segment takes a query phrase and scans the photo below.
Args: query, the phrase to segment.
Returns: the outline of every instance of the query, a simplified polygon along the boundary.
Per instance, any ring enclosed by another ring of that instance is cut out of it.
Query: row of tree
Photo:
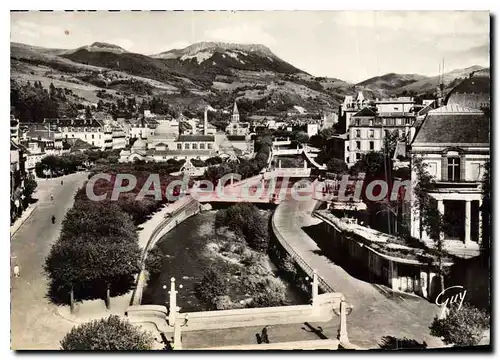
[[[140,271],[140,265],[141,251],[139,247],[136,227],[131,217],[122,210],[117,204],[110,202],[97,202],[76,198],[74,207],[67,213],[62,225],[62,229],[59,237],[52,247],[45,261],[44,269],[50,280],[49,295],[55,303],[69,303],[73,313],[75,299],[80,300],[101,298],[105,300],[106,305],[109,309],[111,295],[120,295],[128,292],[133,282],[133,276]]]

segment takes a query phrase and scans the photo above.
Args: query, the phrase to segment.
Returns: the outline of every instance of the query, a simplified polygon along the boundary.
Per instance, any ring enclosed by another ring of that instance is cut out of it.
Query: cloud
[[[42,25],[22,20],[17,21],[13,21],[11,24],[11,37],[15,38],[22,37],[27,37],[35,39],[46,37],[50,37],[65,36],[65,29],[62,27],[50,25]]]
[[[275,43],[275,39],[261,28],[260,26],[247,23],[238,23],[237,25],[218,28],[206,31],[204,35],[209,40],[215,41],[248,44],[254,44],[256,43],[270,46]]]
[[[438,35],[469,34],[485,34],[489,33],[489,13],[485,11],[376,11],[341,11],[335,13],[332,19],[337,24],[349,27],[380,29],[386,29],[396,31],[414,32]]]

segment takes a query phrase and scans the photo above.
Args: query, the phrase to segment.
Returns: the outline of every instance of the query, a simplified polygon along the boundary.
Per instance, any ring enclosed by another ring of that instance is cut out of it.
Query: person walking
[[[52,215],[52,224],[55,224],[55,221],[56,219],[54,215]]]

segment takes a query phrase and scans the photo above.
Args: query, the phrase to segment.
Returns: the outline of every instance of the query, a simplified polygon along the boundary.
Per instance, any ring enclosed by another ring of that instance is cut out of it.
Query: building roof
[[[77,127],[100,127],[104,125],[101,120],[93,119],[88,119],[90,120],[85,119],[65,118],[53,118],[49,119],[48,118],[44,119],[44,124],[57,124],[58,126]]]
[[[431,111],[426,116],[413,142],[413,145],[422,144],[480,144],[488,145],[490,141],[490,119],[482,113],[448,113]]]
[[[215,151],[213,150],[159,150],[151,149],[147,151],[147,154],[151,156],[206,156],[211,154]]]
[[[214,136],[212,135],[180,135],[178,139],[179,142],[213,142],[214,140]]]
[[[354,117],[366,117],[375,116],[376,114],[373,110],[367,107],[364,107],[364,108],[356,113],[357,114],[351,115]]]
[[[236,102],[235,100],[233,110],[233,114],[239,114],[239,113]]]
[[[94,148],[96,147],[78,138],[70,138],[66,139],[66,141],[70,146],[72,151],[75,150],[82,150]]]
[[[364,96],[362,92],[363,91],[359,91],[356,96],[356,101],[357,101],[361,102],[365,100]]]
[[[140,138],[139,138],[133,143],[132,148],[132,150],[146,150],[147,148],[147,144],[145,141]]]
[[[47,129],[42,129],[44,130],[39,129],[35,129],[35,130],[30,129],[24,134],[26,134],[25,136],[30,139],[40,139],[51,140],[55,140],[55,135],[58,134],[59,136],[60,132],[58,131],[50,131]]]
[[[445,102],[447,104],[461,104],[478,103],[476,108],[480,108],[482,102],[478,99],[486,98],[489,99],[490,91],[490,79],[489,74],[485,76],[480,74],[478,75],[473,75],[465,79],[457,85],[450,91],[446,97]]]
[[[378,99],[374,102],[377,104],[387,104],[406,103],[413,103],[415,102],[413,98],[411,97],[397,97],[399,98],[394,98]]]
[[[428,112],[428,114],[482,114],[484,113],[480,110],[466,107],[456,104],[448,104],[448,105],[437,108]]]

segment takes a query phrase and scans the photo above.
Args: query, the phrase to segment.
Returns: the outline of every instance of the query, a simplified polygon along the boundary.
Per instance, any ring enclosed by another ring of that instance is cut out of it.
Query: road
[[[336,291],[343,293],[349,303],[354,305],[354,309],[347,319],[347,325],[350,341],[358,345],[369,348],[378,348],[383,342],[383,337],[389,336],[401,339],[407,338],[421,343],[425,342],[429,348],[442,346],[442,341],[430,335],[429,326],[439,310],[435,305],[422,298],[406,296],[394,296],[382,287],[377,287],[352,275],[324,255],[315,242],[303,229],[322,222],[311,215],[315,201],[302,201],[288,200],[281,203],[277,210],[276,224],[281,234],[300,257],[313,268],[317,270],[318,274]]]
[[[78,173],[58,178],[38,181],[38,186],[34,197],[38,199],[37,208],[11,239],[11,246],[12,268],[16,263],[20,268],[20,277],[15,279],[11,269],[11,349],[20,350],[50,349],[55,350],[59,349],[59,342],[66,333],[72,328],[72,324],[60,317],[56,312],[56,306],[51,304],[46,297],[47,289],[47,280],[43,273],[43,264],[53,242],[57,239],[65,213],[71,208],[76,191],[82,186],[87,177],[87,173]],[[51,224],[51,218],[54,213],[57,223]],[[49,200],[51,192],[54,197],[53,201]],[[61,179],[64,180],[64,185],[60,184]]]

